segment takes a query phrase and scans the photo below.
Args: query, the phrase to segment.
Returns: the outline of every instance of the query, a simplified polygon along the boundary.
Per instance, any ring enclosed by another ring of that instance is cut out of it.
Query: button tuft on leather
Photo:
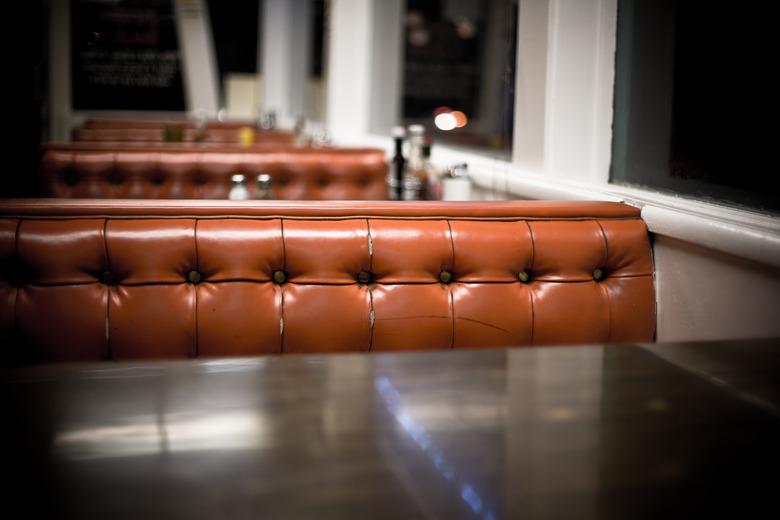
[[[287,280],[287,275],[284,271],[280,270],[273,271],[272,278],[275,284],[282,284],[286,282]]]
[[[195,270],[191,270],[188,274],[187,278],[189,282],[193,284],[197,284],[201,282],[202,280],[202,275],[199,271]]]
[[[360,271],[362,272],[358,273],[357,278],[358,283],[364,284],[368,284],[372,281],[373,277],[372,273],[365,271]]]
[[[521,270],[518,274],[518,278],[520,282],[526,283],[530,280],[530,276],[528,272],[524,270]]]
[[[107,270],[100,274],[99,278],[100,282],[106,285],[115,285],[117,281],[116,275],[110,271]]]
[[[453,278],[453,274],[451,272],[444,270],[446,271],[442,271],[439,275],[439,281],[442,283],[447,284],[451,282]]]
[[[604,275],[603,270],[599,268],[595,268],[597,269],[594,269],[592,275],[594,279],[594,280],[598,281],[602,279]]]

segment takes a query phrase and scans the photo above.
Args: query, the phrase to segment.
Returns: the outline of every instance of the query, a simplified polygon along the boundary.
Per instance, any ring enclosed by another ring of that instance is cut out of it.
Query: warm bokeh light
[[[456,118],[454,117],[452,113],[446,112],[447,113],[442,113],[436,116],[434,120],[434,123],[437,128],[444,131],[448,131],[456,128],[457,124]]]
[[[445,106],[440,106],[436,108],[435,108],[432,113],[434,117],[439,115],[439,114],[452,112],[451,111],[453,110],[449,107]]]
[[[461,128],[467,125],[468,119],[466,115],[461,111],[454,111],[450,113],[455,119],[457,128]]]

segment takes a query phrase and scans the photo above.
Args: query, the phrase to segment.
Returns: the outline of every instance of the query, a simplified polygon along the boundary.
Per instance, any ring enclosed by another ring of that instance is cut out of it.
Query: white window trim
[[[516,107],[544,106],[530,121],[516,116],[515,137],[527,132],[544,132],[542,147],[519,147],[515,139],[513,162],[492,158],[441,145],[434,145],[432,162],[442,168],[455,163],[466,162],[473,182],[493,195],[532,199],[594,200],[622,201],[641,208],[642,216],[651,232],[696,244],[714,250],[780,268],[780,219],[771,215],[644,189],[608,183],[612,133],[612,107],[617,9],[617,0],[520,0],[518,31],[532,27],[547,27],[546,41],[539,33],[519,33],[518,42],[531,41],[518,57],[518,93]],[[361,125],[349,126],[350,132],[340,131],[336,137],[342,144],[381,147],[391,153],[390,137],[370,133],[370,122],[361,121]],[[365,93],[372,92],[370,64],[361,69],[361,61],[351,61],[350,80],[365,79]],[[368,34],[372,35],[370,9],[361,20],[352,10],[350,25],[366,24]],[[528,78],[537,78],[541,70],[546,70],[544,83],[537,81],[528,89]],[[385,99],[369,99],[370,104],[385,103]],[[584,91],[578,87],[583,81],[591,86]],[[352,3],[356,0],[333,0],[333,3]],[[329,89],[341,87],[332,78]],[[577,143],[577,135],[591,137]]]

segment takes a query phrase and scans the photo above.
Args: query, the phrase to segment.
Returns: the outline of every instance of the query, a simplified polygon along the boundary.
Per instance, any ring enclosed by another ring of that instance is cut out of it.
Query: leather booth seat
[[[356,351],[386,351],[653,340],[655,325],[653,269],[648,233],[636,207],[606,202],[492,202],[488,203],[304,202],[105,201],[39,200],[0,202],[0,337],[4,356],[26,361],[95,360]]]
[[[227,199],[231,186],[231,176],[236,173],[247,174],[250,196],[254,196],[256,175],[266,173],[271,174],[274,198],[288,200],[374,200],[387,198],[386,178],[387,168],[384,151],[378,149],[306,148],[257,149],[236,147],[221,149],[210,148],[205,150],[192,147],[113,150],[91,150],[79,145],[64,145],[48,146],[43,156],[40,181],[41,195],[62,198]]]
[[[166,131],[165,127],[155,128],[78,128],[73,130],[71,136],[73,141],[81,141],[100,142],[104,141],[115,142],[164,142],[166,138]],[[241,143],[240,128],[206,128],[204,132],[199,132],[194,128],[182,127],[181,140],[188,142],[199,141],[217,143]],[[254,142],[258,143],[291,145],[295,138],[293,133],[287,132],[268,131],[268,132],[254,132]]]
[[[186,128],[196,128],[196,123],[194,120],[184,119],[117,119],[95,118],[86,118],[80,128],[91,129],[126,129],[130,128],[145,129],[159,129],[175,125],[182,126]],[[256,127],[256,122],[248,120],[241,120],[219,121],[211,120],[206,122],[206,128],[213,129],[235,129],[247,126]]]

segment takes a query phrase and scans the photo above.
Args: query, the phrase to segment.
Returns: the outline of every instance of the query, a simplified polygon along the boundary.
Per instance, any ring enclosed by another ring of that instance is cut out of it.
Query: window
[[[219,77],[220,105],[232,112],[246,112],[242,114],[232,114],[254,117],[255,98],[257,93],[256,83],[258,56],[258,33],[260,4],[259,0],[234,0],[229,2],[209,0],[208,7]]]
[[[74,0],[71,5],[71,53],[73,108],[77,110],[154,110],[179,111],[185,108],[179,53],[172,0],[151,0],[141,3],[129,1],[108,2],[96,0]]]
[[[419,123],[424,124],[435,140],[493,152],[505,157],[510,156],[512,140],[517,12],[517,0],[408,0],[404,23],[404,57],[402,111],[405,124]]]
[[[774,57],[765,57],[765,53],[774,47],[768,9],[753,3],[748,9],[733,5],[727,8],[705,0],[620,0],[618,6],[617,44],[611,182],[635,185],[771,212],[780,211],[780,198],[769,184],[776,169],[769,137],[773,132],[760,123],[775,96],[769,76]]]

